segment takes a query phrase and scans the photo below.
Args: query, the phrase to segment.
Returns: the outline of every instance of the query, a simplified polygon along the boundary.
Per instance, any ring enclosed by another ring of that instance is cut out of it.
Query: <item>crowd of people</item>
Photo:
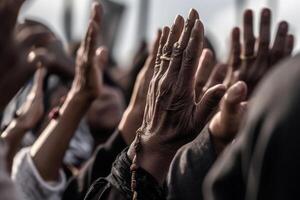
[[[45,24],[34,20],[16,21],[24,0],[0,0],[0,105],[2,121],[2,130],[0,142],[0,200],[184,200],[238,200],[295,199],[299,197],[298,181],[300,177],[300,133],[300,103],[300,56],[292,55],[294,38],[286,21],[279,22],[272,42],[271,9],[263,8],[259,18],[258,35],[254,34],[254,14],[251,9],[244,12],[242,27],[233,27],[226,62],[219,61],[212,46],[205,35],[204,26],[196,9],[191,9],[186,19],[178,14],[170,27],[166,26],[159,30],[149,49],[144,42],[134,58],[132,72],[126,76],[126,84],[117,80],[110,71],[112,64],[108,49],[101,45],[101,29],[103,9],[100,3],[94,2],[86,34],[80,44],[72,44],[67,51],[60,38]]]

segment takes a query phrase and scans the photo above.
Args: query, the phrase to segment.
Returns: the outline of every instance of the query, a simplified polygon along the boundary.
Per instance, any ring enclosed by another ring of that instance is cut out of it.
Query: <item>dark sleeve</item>
[[[63,195],[63,199],[68,200],[70,199],[75,200],[82,200],[86,194],[93,182],[101,177],[105,177],[108,176],[111,170],[112,164],[116,158],[119,153],[127,146],[119,131],[115,131],[114,133],[104,145],[100,145],[95,152],[93,156],[80,171],[77,176],[72,177],[68,183]]]
[[[213,164],[216,158],[216,154],[212,144],[210,134],[207,125],[199,135],[194,141],[184,146],[178,151],[171,164],[167,180],[168,192],[168,200],[187,200],[185,199],[194,200],[203,200],[202,189],[202,184],[206,175]]]
[[[127,149],[125,149],[116,160],[113,165],[111,173],[107,178],[101,178],[96,181],[92,186],[87,194],[85,200],[132,200],[131,183],[131,175],[130,170],[131,160],[127,156]],[[163,188],[160,187],[155,179],[148,173],[142,169],[137,170],[137,184],[138,200],[165,200],[165,194]]]

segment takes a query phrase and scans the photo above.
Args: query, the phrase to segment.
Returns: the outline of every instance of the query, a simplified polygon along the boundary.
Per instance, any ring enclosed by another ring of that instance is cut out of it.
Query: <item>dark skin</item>
[[[271,47],[270,48],[271,36],[271,11],[266,8],[262,10],[259,28],[259,37],[256,39],[253,32],[254,31],[253,24],[253,12],[250,10],[246,10],[244,14],[243,33],[243,43],[240,45],[240,32],[239,28],[234,28],[232,32],[232,43],[230,60],[231,72],[231,84],[241,80],[247,84],[248,88],[248,96],[250,96],[258,83],[269,70],[279,61],[290,55],[293,49],[294,40],[292,35],[288,34],[288,23],[284,21],[279,23],[275,39]],[[258,49],[254,49],[256,45]]]
[[[272,47],[269,47],[270,43],[270,29],[271,13],[269,9],[263,9],[261,15],[260,32],[258,40],[256,42],[253,32],[253,14],[251,10],[246,10],[244,14],[243,35],[243,45],[240,44],[240,32],[239,28],[234,28],[232,32],[232,38],[230,62],[231,76],[230,84],[234,84],[227,92],[223,100],[219,111],[213,118],[209,126],[215,148],[218,153],[222,152],[225,147],[234,139],[238,131],[247,106],[247,101],[258,83],[273,66],[281,60],[291,55],[293,47],[293,36],[288,34],[288,23],[283,21],[279,23],[277,33]],[[257,44],[259,49],[255,50],[255,43]],[[241,59],[241,57],[245,57],[248,59]]]
[[[48,26],[39,22],[34,20],[26,19],[24,23],[17,25],[17,36],[21,36],[25,33],[30,34],[30,33],[39,32],[42,34],[47,34],[52,36],[50,40],[43,40],[43,38],[38,39],[37,37],[34,43],[34,49],[37,49],[36,52],[40,57],[43,57],[43,60],[48,69],[49,73],[54,73],[63,78],[72,79],[74,76],[75,63],[72,58],[68,55],[63,46],[62,42]]]
[[[195,76],[203,46],[204,30],[198,14],[195,10],[191,10],[187,21],[184,26],[184,19],[180,16],[177,17],[171,29],[165,27],[162,34],[153,75],[148,92],[145,111],[142,124],[138,131],[141,135],[141,140],[142,148],[137,157],[140,166],[154,176],[159,183],[163,183],[171,161],[178,149],[183,145],[193,140],[205,125],[211,114],[218,105],[225,92],[225,86],[219,84],[210,88],[201,95],[198,102],[195,99]],[[133,142],[128,151],[129,158],[133,159],[134,155],[134,144]],[[171,56],[171,60],[163,58],[167,56]]]
[[[36,29],[15,34],[15,30],[16,22],[19,12],[24,0],[3,0],[0,4],[0,15],[2,28],[0,32],[0,89],[2,92],[2,97],[0,100],[0,110],[3,110],[7,104],[18,91],[34,73],[37,67],[41,62],[45,66],[47,66],[48,54],[44,52],[42,55],[39,48],[32,51],[33,48],[41,42],[46,43],[53,40],[53,36],[47,32],[40,29]]]
[[[64,156],[66,151],[78,125],[92,103],[100,94],[102,90],[102,74],[99,65],[95,65],[96,47],[97,36],[99,35],[99,25],[101,20],[102,8],[98,3],[94,3],[93,6],[92,16],[89,25],[88,30],[79,50],[76,59],[76,68],[75,77],[73,81],[72,86],[62,106],[59,111],[60,115],[59,119],[52,119],[48,125],[33,145],[31,149],[30,154],[34,163],[42,178],[47,181],[57,181],[59,177],[59,170],[61,169]],[[108,54],[102,51],[101,55]]]
[[[162,32],[159,30],[155,39],[153,46],[145,63],[138,75],[135,82],[133,92],[130,101],[129,105],[123,114],[122,119],[118,127],[123,138],[129,146],[131,144],[135,137],[136,130],[141,126],[145,108],[146,102],[146,98],[148,90],[149,85],[153,74],[155,63],[156,55],[158,51],[159,45],[159,40],[160,42]]]
[[[12,120],[8,126],[2,134],[1,137],[8,144],[7,159],[8,169],[10,172],[12,165],[13,159],[20,147],[21,142],[23,138],[27,132],[35,127],[42,119],[44,113],[43,96],[44,98],[43,91],[43,85],[45,76],[47,72],[45,68],[38,68],[35,74],[32,88],[25,101],[17,112],[18,117]]]

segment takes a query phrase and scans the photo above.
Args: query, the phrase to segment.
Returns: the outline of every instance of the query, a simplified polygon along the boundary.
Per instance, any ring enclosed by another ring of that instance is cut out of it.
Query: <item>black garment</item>
[[[282,64],[271,73],[260,86],[249,106],[249,112],[243,127],[236,140],[222,155],[216,162],[204,183],[205,195],[205,200],[294,200],[300,198],[299,179],[300,181],[300,78],[300,54],[298,56]]]
[[[178,151],[171,164],[167,180],[168,190],[168,200],[203,200],[202,189],[202,184],[206,175],[213,164],[216,158],[216,154],[212,144],[210,134],[207,125],[196,139],[192,142],[184,146]]]
[[[119,131],[117,129],[114,133],[105,144],[99,146],[95,152],[94,155],[80,171],[77,176],[71,178],[63,195],[63,200],[83,200],[88,190],[94,181],[101,177],[105,177],[108,176],[111,170],[112,164],[116,158],[119,153],[127,146]]]
[[[132,200],[131,183],[131,175],[130,170],[131,160],[127,156],[127,148],[118,157],[113,165],[111,173],[107,178],[101,178],[96,181],[90,189],[85,199],[86,200]],[[159,186],[157,182],[149,173],[144,170],[140,168],[137,172],[137,185],[138,199],[145,200],[163,200],[165,195],[163,189]]]

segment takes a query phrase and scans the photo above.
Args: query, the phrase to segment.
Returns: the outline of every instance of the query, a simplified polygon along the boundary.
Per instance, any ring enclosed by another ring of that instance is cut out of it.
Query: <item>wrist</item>
[[[154,151],[150,149],[142,142],[141,150],[137,153],[137,162],[138,166],[145,170],[155,178],[157,182],[161,185],[164,183],[170,164],[176,152],[172,151],[163,151],[164,147],[160,147],[158,146],[154,148],[157,149],[163,149],[161,150],[156,150]],[[135,140],[130,146],[127,153],[129,159],[133,160],[134,157],[136,153],[135,152]]]

